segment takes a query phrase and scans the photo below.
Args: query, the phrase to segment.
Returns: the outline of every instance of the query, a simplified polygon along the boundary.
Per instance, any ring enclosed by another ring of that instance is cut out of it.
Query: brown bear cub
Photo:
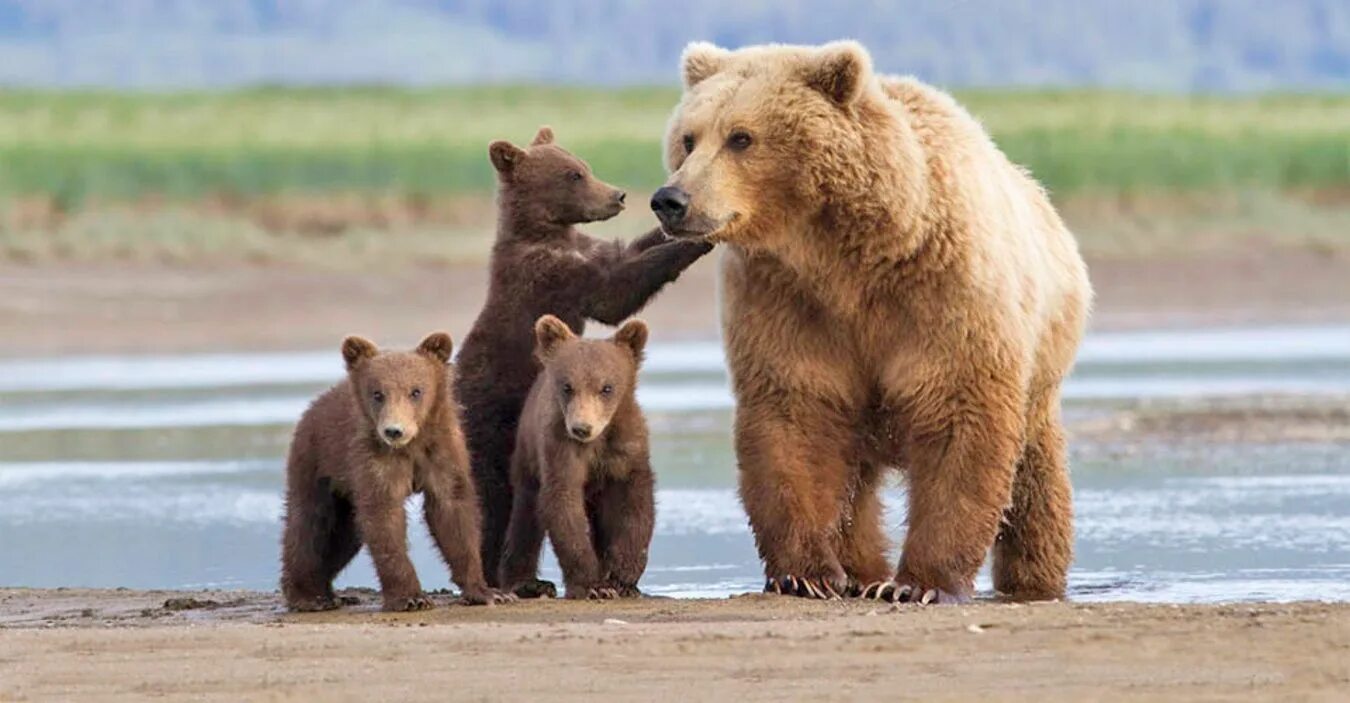
[[[365,544],[369,547],[382,589],[384,609],[393,612],[431,608],[407,553],[405,501],[414,492],[423,492],[425,517],[436,545],[449,566],[464,603],[481,605],[509,599],[487,587],[477,549],[480,529],[477,501],[450,383],[451,338],[445,333],[434,333],[411,352],[381,352],[366,338],[348,337],[341,346],[349,378],[318,397],[297,424],[288,461],[281,586],[287,606],[300,612],[338,608],[331,581]]]
[[[464,407],[464,427],[483,510],[482,564],[493,586],[512,503],[510,469],[520,412],[538,371],[533,358],[533,325],[540,316],[551,313],[580,335],[588,318],[615,326],[641,309],[657,292],[713,247],[705,242],[671,240],[657,228],[629,244],[592,238],[577,230],[575,224],[608,219],[622,211],[625,193],[595,178],[586,163],[555,144],[552,132],[543,127],[526,150],[500,140],[488,149],[499,180],[499,218],[486,303],[459,354],[456,393]],[[533,581],[519,595],[553,594],[552,584]]]
[[[648,332],[642,321],[627,322],[610,340],[579,339],[560,318],[545,315],[535,324],[536,354],[544,367],[530,392],[523,411],[512,466],[514,501],[498,580],[505,589],[513,589],[536,578],[543,537],[547,532],[562,569],[568,599],[639,597],[638,583],[645,569],[654,525],[654,477],[649,463],[647,426],[635,398],[637,375]]]

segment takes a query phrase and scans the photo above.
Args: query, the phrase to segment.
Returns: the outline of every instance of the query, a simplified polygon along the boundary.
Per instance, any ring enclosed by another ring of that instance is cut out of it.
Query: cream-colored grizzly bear
[[[853,592],[894,601],[960,601],[971,597],[975,575],[992,546],[995,589],[1015,598],[1034,599],[1061,597],[1072,553],[1071,496],[1059,410],[1060,386],[1075,357],[1092,294],[1075,242],[1038,183],[1004,156],[977,122],[949,96],[916,80],[876,75],[866,50],[851,41],[815,47],[766,46],[727,51],[703,43],[688,46],[683,58],[684,94],[669,123],[665,153],[672,175],[651,201],[668,234],[726,243],[722,264],[722,324],[737,406],[734,431],[742,497],[766,571],[768,591],[823,597]],[[888,567],[878,491],[887,467],[900,467],[908,479],[908,527],[897,569]]]

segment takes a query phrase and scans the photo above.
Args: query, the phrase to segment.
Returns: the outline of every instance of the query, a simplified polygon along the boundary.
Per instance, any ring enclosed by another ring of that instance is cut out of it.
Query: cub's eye
[[[613,385],[609,384],[605,384],[600,391],[602,395],[607,396],[611,395],[614,391]]]
[[[422,395],[422,390],[419,388],[415,388],[410,392],[410,396],[412,400],[419,400]]]
[[[739,130],[732,133],[727,140],[727,147],[734,151],[743,151],[749,147],[753,141],[751,135],[747,132]]]
[[[572,170],[567,175],[568,180],[575,182],[582,181],[583,175],[580,171]]]
[[[371,395],[373,401],[378,404],[385,402],[385,394],[380,391],[374,391]]]
[[[569,383],[565,383],[562,387],[562,392],[564,396],[569,396],[573,395],[574,391],[573,386]]]
[[[686,154],[691,154],[695,147],[695,140],[693,134],[685,134],[683,137],[682,143]]]

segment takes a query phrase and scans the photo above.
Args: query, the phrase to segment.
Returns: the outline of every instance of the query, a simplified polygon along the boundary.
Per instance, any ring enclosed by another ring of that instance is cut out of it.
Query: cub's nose
[[[621,205],[625,203],[626,195],[625,191],[616,191],[615,195],[615,199],[617,203]]]
[[[391,441],[397,441],[403,438],[404,434],[403,430],[399,427],[395,426],[386,426],[382,431],[385,438]]]
[[[579,440],[585,441],[591,438],[593,429],[590,424],[578,423],[570,426],[569,430],[573,437]]]
[[[680,188],[669,186],[665,186],[656,191],[651,200],[650,207],[664,226],[670,227],[681,223],[687,214],[690,200],[688,194]]]

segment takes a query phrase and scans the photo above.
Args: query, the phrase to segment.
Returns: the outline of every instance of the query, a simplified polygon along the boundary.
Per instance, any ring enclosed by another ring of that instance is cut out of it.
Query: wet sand
[[[358,333],[391,343],[412,343],[433,329],[445,329],[459,340],[467,333],[486,293],[486,269],[481,265],[371,272],[327,271],[274,267],[174,268],[124,264],[68,264],[0,265],[0,357],[64,354],[254,351],[334,348],[344,334]],[[1350,321],[1350,255],[1294,250],[1252,250],[1192,259],[1108,259],[1089,262],[1097,297],[1092,325],[1099,330],[1200,326],[1320,323]],[[657,340],[706,339],[718,336],[715,256],[699,262],[642,313]]]
[[[486,609],[454,605],[444,595],[437,610],[411,614],[378,614],[372,594],[359,594],[363,604],[332,613],[299,616],[283,613],[274,594],[239,592],[197,593],[0,589],[0,700],[138,700],[150,697],[213,700],[636,700],[671,694],[682,700],[845,700],[887,698],[962,700],[1336,700],[1350,689],[1350,604],[1280,604],[1193,606],[1052,603],[1024,605],[989,603],[949,607],[890,606],[858,601],[825,603],[757,595],[706,601],[643,600],[613,603],[534,602]],[[186,597],[221,604],[184,610],[163,607]]]

